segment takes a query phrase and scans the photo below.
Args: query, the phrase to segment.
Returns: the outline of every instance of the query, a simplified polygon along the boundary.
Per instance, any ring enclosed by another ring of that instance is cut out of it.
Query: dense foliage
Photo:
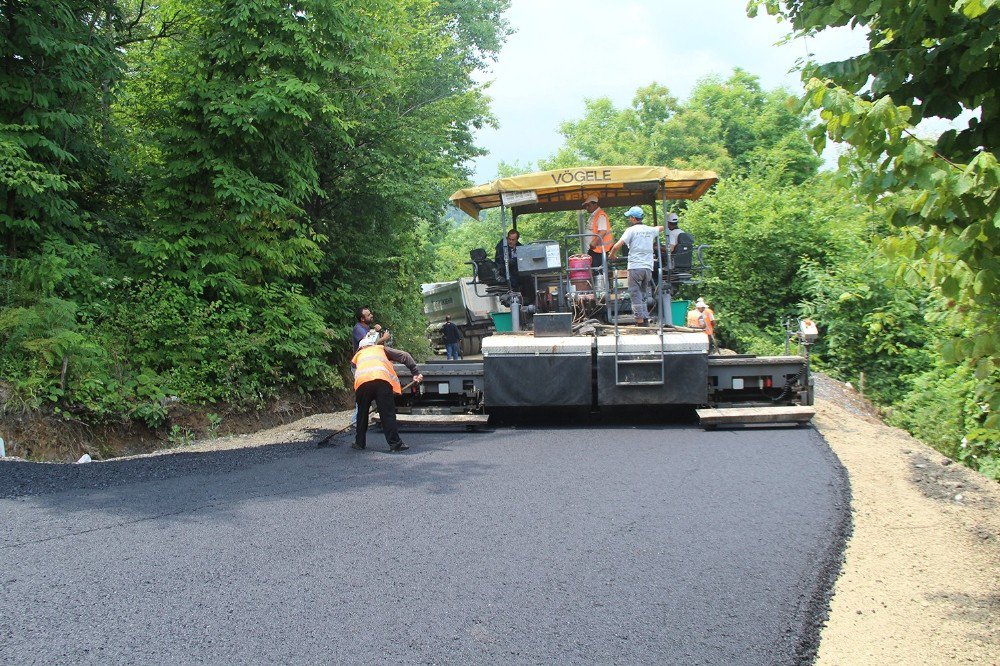
[[[424,349],[415,276],[422,268],[423,228],[437,222],[449,192],[465,179],[464,162],[477,154],[471,132],[492,120],[473,71],[491,60],[506,36],[505,0],[365,0],[347,3],[337,0],[168,0],[154,4],[122,0],[0,0],[0,234],[5,242],[0,264],[0,385],[7,410],[45,406],[84,419],[139,419],[157,425],[170,395],[187,402],[257,403],[284,387],[301,390],[342,385],[337,367],[346,358],[354,309],[369,304],[400,343],[418,353]]]
[[[665,165],[683,169],[709,169],[717,171],[723,178],[755,169],[776,168],[788,181],[801,182],[815,172],[819,162],[803,133],[803,119],[786,104],[791,94],[784,90],[764,91],[756,77],[738,68],[726,81],[712,76],[697,84],[689,98],[683,105],[663,86],[655,83],[638,90],[630,107],[617,110],[606,97],[587,101],[584,117],[578,121],[565,123],[562,130],[567,142],[553,160],[557,165],[586,163]]]
[[[819,112],[820,121],[811,132],[816,147],[822,147],[828,138],[853,146],[854,185],[858,194],[883,207],[897,231],[888,237],[882,248],[902,261],[901,270],[912,284],[925,283],[947,299],[950,335],[940,340],[940,360],[920,382],[925,388],[950,373],[968,380],[951,384],[973,387],[973,396],[963,395],[963,402],[974,404],[976,409],[965,409],[963,448],[975,450],[968,460],[995,475],[1000,475],[1000,263],[1000,167],[996,158],[1000,140],[1000,95],[996,83],[1000,74],[1000,5],[994,0],[927,1],[885,0],[875,4],[858,0],[809,0],[785,3],[777,0],[755,0],[749,4],[752,13],[761,6],[788,19],[797,34],[807,34],[847,24],[868,33],[869,50],[842,62],[808,65],[803,72],[807,86],[802,109]],[[917,123],[930,117],[954,121],[955,127],[931,141],[921,137]],[[918,433],[926,419],[920,416],[912,420]],[[910,400],[914,407],[931,401]]]

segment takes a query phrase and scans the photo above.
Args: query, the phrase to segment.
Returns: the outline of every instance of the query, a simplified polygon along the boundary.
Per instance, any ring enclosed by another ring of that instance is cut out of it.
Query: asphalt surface
[[[796,664],[810,661],[848,527],[848,486],[843,470],[821,437],[810,428],[704,432],[690,425],[660,425],[501,429],[483,434],[408,434],[411,452],[389,455],[381,434],[371,432],[367,451],[315,448],[315,440],[251,450],[190,454],[75,466],[0,462],[0,663],[257,663]]]

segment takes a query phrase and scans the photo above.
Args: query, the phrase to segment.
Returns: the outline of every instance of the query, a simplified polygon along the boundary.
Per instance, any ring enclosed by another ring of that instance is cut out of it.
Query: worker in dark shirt
[[[374,316],[369,307],[362,307],[357,310],[356,315],[357,321],[352,331],[353,345],[352,353],[356,353],[360,342],[371,330],[381,332],[383,328],[379,325],[374,323]],[[383,344],[389,339],[389,333],[385,332],[379,338],[376,344]]]
[[[495,262],[501,275],[506,279],[507,273],[504,266],[505,254],[508,260],[507,265],[509,269],[510,282],[511,286],[514,291],[520,291],[520,285],[517,258],[517,248],[523,246],[519,241],[520,233],[512,228],[506,235],[506,244],[503,239],[497,243],[495,254]]]
[[[442,332],[445,344],[447,360],[459,360],[462,336],[460,330],[451,320],[450,314],[445,316],[445,323],[442,328]]]
[[[351,360],[356,369],[354,383],[359,414],[355,438],[352,448],[359,450],[366,448],[366,439],[371,402],[375,401],[386,440],[392,452],[401,452],[410,448],[401,440],[398,432],[394,395],[401,395],[402,391],[399,379],[393,367],[393,362],[404,364],[413,375],[413,381],[418,383],[424,380],[412,356],[403,351],[381,346],[375,343],[375,333],[361,339],[358,351]]]

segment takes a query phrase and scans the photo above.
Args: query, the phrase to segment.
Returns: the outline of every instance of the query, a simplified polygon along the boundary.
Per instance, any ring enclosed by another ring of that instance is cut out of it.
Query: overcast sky
[[[751,20],[745,13],[745,0],[701,0],[696,2],[671,0],[512,0],[507,18],[516,31],[506,43],[491,71],[481,78],[492,82],[488,91],[500,128],[480,132],[477,141],[491,153],[475,161],[473,182],[480,183],[495,179],[498,162],[534,163],[553,154],[561,143],[560,122],[581,118],[586,98],[609,97],[619,108],[630,104],[637,88],[656,82],[668,87],[673,95],[685,100],[696,82],[711,73],[726,77],[738,66],[758,76],[766,90],[783,85],[793,90],[802,90],[798,72],[792,72],[797,60],[813,52],[820,61],[843,59],[867,50],[863,35],[845,30],[829,31],[817,38],[776,46],[789,29],[765,14]]]

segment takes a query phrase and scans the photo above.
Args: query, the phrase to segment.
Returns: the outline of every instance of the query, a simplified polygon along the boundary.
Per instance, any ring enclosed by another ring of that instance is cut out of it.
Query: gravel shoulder
[[[823,629],[816,663],[822,665],[869,664],[1000,664],[1000,485],[946,458],[901,430],[884,425],[856,391],[818,376],[815,424],[848,472],[851,487],[853,531],[845,549],[843,570],[835,584],[828,621]]]
[[[249,434],[235,435],[196,441],[189,445],[158,450],[138,457],[149,457],[172,454],[181,452],[190,453],[201,453],[295,443],[319,439],[339,432],[349,426],[353,410],[344,410],[335,412],[313,414],[283,425]]]

